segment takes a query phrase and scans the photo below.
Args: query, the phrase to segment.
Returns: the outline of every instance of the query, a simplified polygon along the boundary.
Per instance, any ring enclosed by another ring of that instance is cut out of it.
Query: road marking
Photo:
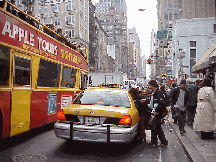
[[[160,151],[159,156],[158,162],[162,162],[161,151],[161,147],[159,147],[159,153]]]

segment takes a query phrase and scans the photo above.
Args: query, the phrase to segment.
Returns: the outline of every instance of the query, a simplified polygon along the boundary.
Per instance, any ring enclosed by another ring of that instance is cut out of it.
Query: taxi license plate
[[[95,117],[85,117],[85,123],[88,124],[99,124],[99,118]]]

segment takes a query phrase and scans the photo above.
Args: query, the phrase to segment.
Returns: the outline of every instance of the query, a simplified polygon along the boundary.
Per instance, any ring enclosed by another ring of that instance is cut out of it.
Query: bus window
[[[0,45],[0,70],[1,68],[0,77],[0,87],[9,87],[9,67],[10,63],[9,61],[10,55],[10,49],[7,47],[6,47]]]
[[[41,59],[40,61],[38,77],[37,86],[44,87],[58,87],[59,85],[60,69],[61,69],[59,64],[58,66],[58,64],[47,61]]]
[[[77,70],[75,69],[74,69],[64,66],[63,68],[63,72],[61,86],[63,88],[69,87],[71,88],[75,88],[76,78],[76,74]]]
[[[14,86],[21,86],[25,85],[26,86],[30,86],[30,67],[31,61],[30,59],[21,57],[15,56],[15,67],[14,82]]]

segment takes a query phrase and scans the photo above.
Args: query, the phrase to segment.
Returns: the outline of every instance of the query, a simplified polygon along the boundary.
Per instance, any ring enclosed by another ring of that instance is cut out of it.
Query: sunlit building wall
[[[127,62],[128,64],[128,48],[127,27],[127,9],[126,5],[125,0],[117,1],[109,0],[103,1],[105,0],[100,0],[99,3],[95,3],[96,9],[96,15],[100,20],[100,22],[103,27],[107,33],[107,39],[108,45],[115,45],[117,55],[115,59],[116,59],[116,63],[117,69],[116,67],[116,72],[120,72],[127,73],[128,67]]]
[[[176,21],[173,31],[174,41],[173,40],[174,48],[174,62],[173,69],[175,69],[175,71],[173,71],[173,76],[174,74],[176,78],[179,78],[180,72],[180,64],[182,63],[183,65],[181,70],[183,70],[183,74],[187,75],[191,78],[197,78],[197,75],[193,75],[192,72],[192,68],[198,60],[202,57],[209,47],[216,43],[216,22],[215,17],[207,17],[209,18],[204,18],[184,19]],[[182,53],[178,50],[181,49],[185,52],[185,58],[181,59],[179,59],[180,54]]]
[[[176,20],[185,19],[203,18],[210,17],[215,17],[216,14],[215,5],[216,7],[215,0],[158,0],[157,3],[158,26],[158,31],[165,30],[166,30],[168,35],[167,38],[166,42],[170,42],[167,45],[167,53],[166,53],[169,58],[169,60],[164,60],[166,61],[164,62],[169,61],[170,65],[175,58],[176,53],[174,53],[175,45],[176,44],[171,41],[176,41],[174,37],[175,37],[172,33],[173,29],[173,25],[174,25]],[[164,40],[160,40],[159,48],[163,43],[164,45]],[[176,72],[172,72],[173,76],[172,77],[176,76]],[[159,53],[159,55],[162,55],[161,50],[162,49],[159,49]],[[169,73],[171,72],[169,69]]]

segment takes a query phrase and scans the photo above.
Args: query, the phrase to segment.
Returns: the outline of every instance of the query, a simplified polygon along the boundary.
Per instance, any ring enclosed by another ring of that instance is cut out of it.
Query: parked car
[[[112,86],[113,88],[103,88],[105,87],[97,88],[90,88],[85,90],[78,95],[74,100],[72,104],[64,108],[58,115],[59,120],[55,123],[54,128],[55,135],[59,138],[77,141],[99,142],[104,143],[129,143],[136,137],[138,129],[139,116],[138,111],[135,106],[134,102],[127,90],[118,89],[119,86]]]

